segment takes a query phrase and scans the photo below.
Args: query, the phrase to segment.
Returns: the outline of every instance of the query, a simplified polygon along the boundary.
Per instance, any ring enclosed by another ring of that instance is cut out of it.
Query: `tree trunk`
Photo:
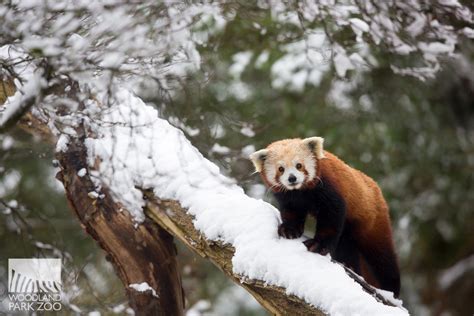
[[[121,206],[114,202],[106,189],[101,189],[101,196],[97,198],[89,192],[96,192],[96,187],[87,175],[82,177],[78,176],[77,172],[83,168],[87,168],[86,156],[87,152],[82,141],[76,140],[68,146],[67,152],[58,154],[61,170],[57,176],[64,184],[68,201],[87,233],[106,251],[108,260],[113,264],[118,275],[124,284],[131,306],[138,315],[184,315],[184,297],[177,262],[177,252],[172,235],[149,219],[142,224],[135,226],[129,212],[121,210]],[[139,292],[128,285],[147,282],[149,286],[155,290],[157,295],[153,295],[152,291]]]

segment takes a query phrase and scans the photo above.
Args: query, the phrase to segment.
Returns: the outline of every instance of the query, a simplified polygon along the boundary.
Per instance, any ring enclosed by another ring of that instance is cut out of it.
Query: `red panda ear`
[[[320,159],[325,158],[324,152],[323,148],[324,138],[320,137],[311,137],[309,138],[303,139],[303,143],[308,146],[310,150],[314,153],[317,159]]]
[[[253,164],[257,172],[261,172],[263,169],[263,164],[268,154],[268,150],[266,149],[262,149],[251,154],[249,157]]]

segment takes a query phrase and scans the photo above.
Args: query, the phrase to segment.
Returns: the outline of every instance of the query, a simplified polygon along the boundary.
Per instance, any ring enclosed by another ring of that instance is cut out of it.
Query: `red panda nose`
[[[290,174],[288,178],[288,180],[291,184],[292,183],[296,182],[297,178],[292,174]]]

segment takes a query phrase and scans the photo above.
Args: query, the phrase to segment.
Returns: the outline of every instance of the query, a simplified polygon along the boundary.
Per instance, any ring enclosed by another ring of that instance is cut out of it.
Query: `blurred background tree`
[[[337,23],[329,6],[317,13],[322,18],[314,18],[309,8],[269,5],[236,1],[222,4],[222,13],[227,22],[223,24],[215,16],[195,25],[193,30],[201,60],[200,70],[178,79],[176,91],[171,97],[155,85],[145,82],[138,89],[140,95],[172,123],[183,130],[201,152],[220,166],[223,172],[236,179],[251,196],[272,201],[247,159],[248,154],[278,139],[319,135],[325,137],[326,148],[379,182],[390,206],[402,275],[402,298],[413,315],[470,315],[474,313],[474,305],[468,302],[474,295],[474,120],[474,50],[468,20],[455,1],[443,7],[442,2],[423,3],[419,10],[429,17],[431,24],[421,19],[400,33],[416,33],[406,45],[421,50],[408,57],[396,52],[401,46],[391,41],[379,46],[360,21],[368,19],[365,15],[342,26]],[[78,305],[83,311],[122,312],[127,308],[122,287],[102,253],[83,232],[67,207],[62,189],[54,181],[53,153],[47,146],[17,130],[1,136],[0,173],[0,208],[4,214],[0,219],[1,265],[10,257],[28,257],[42,253],[60,253],[68,262],[67,281],[77,289],[69,299],[72,310]],[[264,311],[250,296],[227,280],[217,269],[179,245],[179,259],[182,266],[183,282],[190,314],[239,315],[265,315]],[[449,22],[462,32],[456,44],[456,58],[435,55],[442,47],[425,47],[415,38],[428,28],[436,29],[433,21]],[[406,18],[394,3],[386,8],[381,7],[394,24]],[[6,278],[6,266],[0,266],[1,284]],[[472,13],[473,5],[465,0],[465,7]],[[355,1],[364,10],[369,2]],[[425,58],[433,50],[435,57]]]

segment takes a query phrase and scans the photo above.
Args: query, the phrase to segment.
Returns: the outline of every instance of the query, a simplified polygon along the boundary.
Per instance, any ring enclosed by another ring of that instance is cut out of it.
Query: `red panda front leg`
[[[304,225],[306,217],[306,213],[301,212],[285,211],[281,211],[282,224],[278,228],[278,235],[289,239],[293,239],[298,238],[303,234],[304,230]]]
[[[330,211],[329,209],[318,211],[315,237],[304,242],[309,251],[318,253],[322,255],[326,255],[330,252],[333,257],[344,228],[345,216],[345,207],[341,202],[340,205],[334,204]]]

